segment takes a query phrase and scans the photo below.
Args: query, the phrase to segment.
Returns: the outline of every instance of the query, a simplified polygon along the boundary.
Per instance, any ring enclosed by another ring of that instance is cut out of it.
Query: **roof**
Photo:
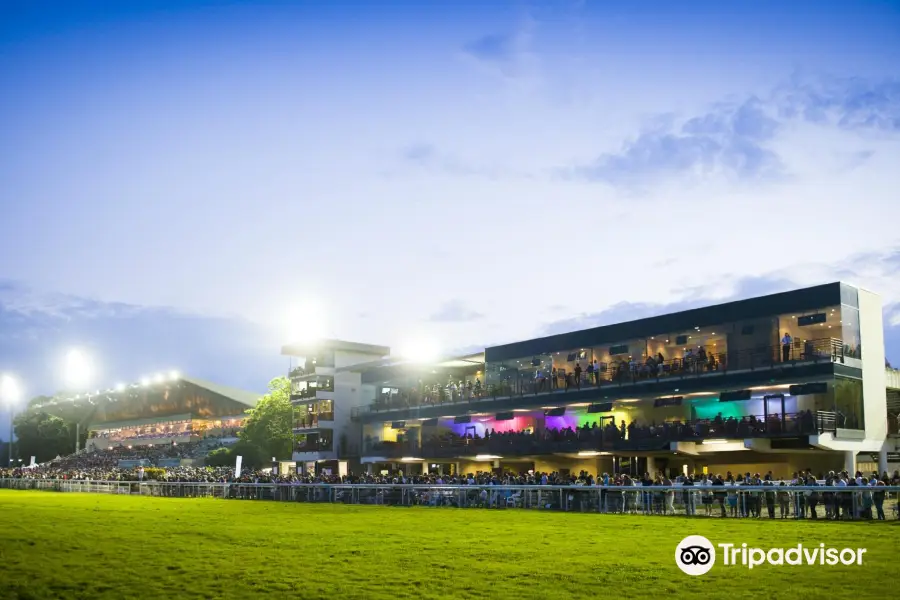
[[[359,372],[364,373],[387,368],[407,367],[411,369],[424,370],[454,368],[460,368],[483,365],[485,360],[485,352],[481,352],[459,356],[446,357],[424,363],[400,357],[387,357],[377,360],[339,368],[334,372]]]
[[[281,355],[292,356],[311,356],[322,350],[328,350],[360,353],[381,356],[386,356],[390,354],[390,348],[386,346],[375,345],[332,339],[321,339],[307,342],[297,342],[283,346],[281,350]]]
[[[254,407],[264,394],[243,390],[198,379],[186,377],[181,377],[182,380],[220,395],[235,401],[248,407]]]
[[[131,421],[143,419],[162,420],[171,420],[188,412],[199,418],[216,418],[239,414],[256,405],[262,394],[243,390],[184,376],[179,376],[174,379],[149,385],[133,384],[119,391],[113,390],[101,391],[88,395],[84,394],[71,398],[56,398],[34,405],[31,409],[44,411],[65,418],[81,422],[100,423]],[[195,393],[190,392],[191,388],[206,391],[198,397]]]
[[[486,361],[495,362],[526,357],[636,339],[646,338],[668,332],[679,331],[731,322],[761,318],[795,311],[812,310],[842,303],[858,306],[857,288],[840,282],[827,284],[699,308],[620,323],[607,325],[486,348]]]

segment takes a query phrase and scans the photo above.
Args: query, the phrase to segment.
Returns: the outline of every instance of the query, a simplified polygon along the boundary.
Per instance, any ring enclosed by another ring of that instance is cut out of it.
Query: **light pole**
[[[67,386],[73,391],[81,392],[87,390],[92,381],[94,373],[92,363],[89,356],[79,349],[75,348],[69,351],[65,358],[64,375]],[[75,452],[79,452],[80,420],[76,420],[76,429]]]
[[[17,380],[12,375],[4,374],[0,380],[0,397],[7,406],[9,414],[9,425],[8,452],[8,467],[12,466],[13,422],[13,413],[14,407],[19,401],[21,393]]]

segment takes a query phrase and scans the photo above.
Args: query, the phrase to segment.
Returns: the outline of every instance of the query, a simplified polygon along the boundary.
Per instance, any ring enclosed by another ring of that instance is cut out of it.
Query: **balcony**
[[[785,357],[783,345],[763,347],[751,350],[710,353],[689,358],[677,358],[656,363],[649,360],[643,363],[627,362],[600,366],[600,373],[580,372],[578,378],[573,372],[564,377],[553,378],[549,373],[539,379],[509,378],[505,381],[455,390],[440,386],[425,386],[424,390],[400,390],[399,394],[382,395],[366,408],[370,413],[423,407],[468,404],[482,400],[556,394],[594,389],[609,390],[657,382],[695,380],[745,372],[787,372],[798,367],[814,364],[844,362],[844,345],[840,339],[828,338],[795,343]]]
[[[379,442],[368,444],[367,455],[391,458],[413,457],[450,459],[465,456],[490,455],[503,457],[588,452],[668,451],[672,442],[700,442],[717,439],[794,438],[835,431],[838,426],[834,413],[804,411],[800,413],[765,417],[749,416],[738,419],[708,419],[652,425],[611,425],[560,430],[546,430],[542,433],[517,432],[493,434],[483,438],[450,434],[428,438],[422,445],[415,442]]]
[[[308,414],[302,417],[294,418],[293,425],[294,430],[315,429],[325,426],[331,427],[333,425],[334,417],[334,412],[322,412],[324,413],[312,414]]]
[[[316,398],[319,392],[334,392],[334,378],[325,376],[320,376],[306,381],[296,381],[292,382],[291,401],[298,401]]]

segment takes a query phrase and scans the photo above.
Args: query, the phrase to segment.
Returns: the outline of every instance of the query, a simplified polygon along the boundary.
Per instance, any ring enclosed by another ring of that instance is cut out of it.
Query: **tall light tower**
[[[17,381],[12,375],[4,374],[0,379],[0,400],[7,406],[9,414],[8,462],[8,466],[12,466],[13,421],[14,407],[19,403],[21,396],[21,391]]]
[[[92,362],[89,356],[83,350],[76,348],[72,348],[66,355],[64,365],[64,377],[68,388],[73,391],[80,392],[87,392],[90,400],[89,387],[93,381],[94,375],[94,370]],[[80,419],[76,424],[75,452],[79,452],[80,424]]]

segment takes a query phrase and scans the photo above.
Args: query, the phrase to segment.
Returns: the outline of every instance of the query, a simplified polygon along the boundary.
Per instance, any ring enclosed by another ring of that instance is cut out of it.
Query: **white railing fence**
[[[0,480],[0,489],[37,490],[189,498],[198,497],[289,502],[504,509],[515,508],[580,512],[783,519],[810,518],[844,520],[897,520],[900,487],[750,486],[654,486],[650,487],[594,486],[535,486],[367,484],[230,483],[86,481],[17,478]]]

